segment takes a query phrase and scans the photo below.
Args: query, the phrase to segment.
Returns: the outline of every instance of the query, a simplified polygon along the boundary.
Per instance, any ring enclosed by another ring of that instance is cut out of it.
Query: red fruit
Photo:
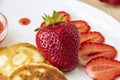
[[[70,21],[70,14],[64,11],[58,11],[58,15],[60,16],[64,16],[64,17],[63,21],[68,22]]]
[[[120,4],[120,0],[109,0],[108,3],[114,6],[119,6]]]
[[[96,58],[92,60],[89,62],[88,63],[86,67],[86,70],[87,74],[95,80],[116,80],[114,79],[118,76],[120,76],[120,61],[115,60],[103,57],[98,57],[100,58]]]
[[[109,4],[113,6],[119,6],[120,4],[120,0],[99,0],[100,2],[104,2]]]
[[[108,2],[108,0],[98,0],[101,2]]]
[[[93,31],[95,32],[85,32],[80,34],[81,36],[80,43],[89,42],[102,43],[103,43],[105,39],[104,39],[103,35],[99,32]]]
[[[40,26],[41,27],[45,27],[46,26],[45,22],[42,22]]]
[[[88,23],[82,20],[76,20],[74,21],[70,21],[70,23],[76,26],[80,31],[80,33],[84,32],[88,32],[90,30],[90,26],[87,24]]]
[[[68,23],[61,23],[63,24],[58,24],[50,25],[46,27],[39,30],[36,35],[36,43],[39,49],[45,57],[46,58],[47,58],[50,63],[54,66],[63,71],[69,71],[75,68],[78,62],[78,53],[80,46],[80,35],[79,31],[76,27],[76,26],[73,25]]]
[[[104,2],[106,0],[99,0],[100,2]]]
[[[102,56],[109,58],[114,58],[115,57],[117,53],[116,49],[112,46],[106,44],[96,43],[92,43],[88,42],[90,43],[85,43],[81,44],[80,50],[79,53],[79,59],[81,63],[81,65],[85,66],[87,63],[88,62],[92,59],[97,57]]]

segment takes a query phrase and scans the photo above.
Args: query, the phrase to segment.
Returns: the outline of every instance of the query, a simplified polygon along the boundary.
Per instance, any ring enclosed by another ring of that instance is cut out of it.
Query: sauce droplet
[[[0,33],[4,30],[4,26],[0,20]]]
[[[31,20],[30,22],[30,19],[26,18],[21,18],[19,21],[20,24],[22,25],[26,25],[30,24]]]

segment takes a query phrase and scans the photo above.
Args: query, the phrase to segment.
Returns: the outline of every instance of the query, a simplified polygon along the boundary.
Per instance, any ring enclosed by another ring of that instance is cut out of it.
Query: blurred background
[[[100,2],[99,0],[79,0],[81,1],[89,4],[105,12],[110,15],[118,21],[120,22],[120,5],[118,6],[114,6],[104,2]],[[118,0],[119,1],[120,3],[120,0]],[[105,0],[101,0],[103,1]]]

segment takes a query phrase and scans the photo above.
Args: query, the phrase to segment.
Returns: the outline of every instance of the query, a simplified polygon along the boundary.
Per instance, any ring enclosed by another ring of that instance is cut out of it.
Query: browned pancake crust
[[[46,63],[47,60],[45,59],[38,49],[39,48],[37,48],[33,45],[29,43],[21,42],[22,43],[17,43],[12,45],[1,48],[0,49],[0,73],[5,74],[3,75],[9,76],[12,72],[13,71],[18,67],[21,65],[23,65],[31,63]]]
[[[0,74],[0,80],[9,80],[9,78],[1,73]]]
[[[10,75],[10,79],[13,80],[19,80],[17,79],[22,80],[67,80],[67,79],[63,73],[64,72],[62,72],[55,67],[52,66],[44,63],[39,63],[41,64],[34,64],[24,65],[18,68]]]

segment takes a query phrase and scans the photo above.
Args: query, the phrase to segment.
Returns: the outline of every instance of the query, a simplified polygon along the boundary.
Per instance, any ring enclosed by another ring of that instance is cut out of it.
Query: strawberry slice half
[[[70,14],[64,11],[58,11],[58,15],[60,16],[64,16],[64,17],[63,21],[68,22],[70,21]]]
[[[45,21],[44,23],[43,21],[40,25],[40,27],[45,27],[46,25]]]
[[[99,32],[93,31],[95,32],[87,32],[81,33],[81,38],[80,42],[82,43],[87,42],[92,42],[99,43],[103,43],[105,39],[103,35]]]
[[[74,21],[70,21],[70,23],[76,26],[76,28],[77,26],[80,31],[80,33],[84,32],[88,32],[90,30],[90,26],[88,25],[86,21],[80,20],[76,20]]]
[[[97,57],[99,58],[95,58],[89,62],[88,63],[86,67],[86,73],[95,80],[116,80],[114,79],[118,76],[120,76],[120,61],[118,61],[116,60],[103,57]]]
[[[81,44],[80,50],[79,53],[79,60],[81,65],[85,66],[87,63],[88,62],[92,59],[97,57],[102,56],[109,58],[113,58],[112,59],[116,56],[117,52],[115,48],[113,46],[105,44],[99,43],[95,43],[87,42],[89,43],[85,43]]]

